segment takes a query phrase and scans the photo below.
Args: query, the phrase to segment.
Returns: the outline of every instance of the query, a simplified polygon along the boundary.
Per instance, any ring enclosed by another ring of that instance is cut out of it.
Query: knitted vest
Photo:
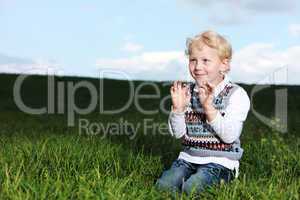
[[[190,84],[191,100],[186,112],[185,111],[186,132],[182,139],[183,148],[183,152],[187,153],[192,156],[196,156],[205,157],[209,156],[222,157],[226,157],[232,160],[239,160],[242,156],[243,150],[240,146],[240,141],[238,139],[232,143],[228,144],[223,142],[218,136],[210,125],[206,121],[206,116],[202,107],[199,100],[198,94],[194,91],[195,85],[194,83]],[[230,97],[233,93],[239,86],[230,82],[229,82],[219,94],[214,98],[213,103],[214,107],[220,112],[222,116],[226,116],[224,110],[228,105]]]

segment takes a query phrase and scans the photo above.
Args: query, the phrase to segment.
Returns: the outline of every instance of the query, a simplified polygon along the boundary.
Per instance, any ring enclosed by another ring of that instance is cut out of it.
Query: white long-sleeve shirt
[[[242,131],[243,123],[246,120],[248,112],[250,108],[250,101],[248,96],[246,92],[243,88],[239,87],[233,93],[230,97],[228,106],[223,110],[221,111],[225,113],[223,117],[218,110],[216,117],[211,122],[207,122],[214,130],[215,132],[224,143],[231,143],[238,139]],[[180,152],[178,159],[183,159],[189,162],[199,164],[216,163],[224,166],[230,169],[234,169],[238,172],[239,165],[239,161],[229,159],[225,157],[212,157],[214,156],[206,157],[192,156],[184,152]],[[171,111],[168,122],[169,126],[169,131],[171,135],[177,138],[181,138],[186,132],[186,128],[184,112],[178,113]],[[215,97],[221,92],[229,81],[229,77],[225,76],[224,80],[215,87],[214,94]],[[236,173],[236,177],[239,175]]]

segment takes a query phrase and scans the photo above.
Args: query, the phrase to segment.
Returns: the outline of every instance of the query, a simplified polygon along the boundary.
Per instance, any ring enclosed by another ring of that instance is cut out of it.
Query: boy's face
[[[212,84],[216,85],[222,81],[223,77],[220,73],[220,71],[227,71],[229,68],[228,60],[226,59],[225,58],[222,62],[219,57],[217,50],[210,47],[204,44],[203,44],[201,49],[196,47],[192,47],[191,53],[189,56],[189,68],[191,76],[195,79],[199,86],[200,85],[205,81],[207,81]]]

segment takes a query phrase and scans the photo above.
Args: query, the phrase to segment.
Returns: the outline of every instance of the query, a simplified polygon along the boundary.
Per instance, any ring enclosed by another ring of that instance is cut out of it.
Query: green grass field
[[[149,128],[145,131],[144,119],[151,119],[153,124],[163,124],[167,122],[167,115],[162,112],[152,115],[142,115],[133,104],[125,111],[119,114],[111,115],[99,114],[98,110],[87,115],[76,115],[74,127],[67,127],[67,114],[56,114],[30,115],[19,111],[13,100],[13,86],[17,75],[9,75],[1,74],[0,80],[0,199],[171,199],[171,195],[154,190],[154,183],[164,169],[169,167],[171,163],[178,155],[181,146],[179,141],[166,134],[159,134],[156,128]],[[228,184],[210,189],[200,195],[204,199],[300,199],[300,151],[299,122],[298,113],[300,109],[300,87],[290,86],[288,90],[288,133],[279,133],[274,129],[267,127],[254,117],[253,113],[249,113],[241,138],[244,155],[241,161],[239,178]],[[45,106],[47,93],[46,77],[40,76],[33,76],[27,79],[22,90],[23,99],[26,104],[35,107]],[[133,130],[127,130],[129,134],[113,131],[105,136],[101,131],[93,135],[79,131],[78,122],[81,118],[96,123],[106,125],[112,122],[119,124],[121,119],[140,126],[135,135]],[[128,87],[125,81],[105,80],[104,107],[108,109],[117,107],[128,98]],[[257,96],[253,102],[256,109],[268,116],[273,116],[273,92],[279,86],[275,86]],[[83,107],[87,105],[90,99],[88,92],[83,89],[76,92],[76,105]],[[75,82],[86,80],[97,86],[99,80],[70,77],[68,78],[57,78],[56,81]],[[141,100],[141,105],[146,109],[159,107],[160,99],[154,100]],[[163,96],[168,95],[168,87],[159,82]],[[153,93],[150,87],[146,87],[141,91],[145,94]],[[179,199],[194,199],[195,195],[189,197],[182,195]],[[253,86],[242,85],[249,93]],[[135,87],[143,83],[136,80]],[[166,108],[170,105],[170,101],[166,101]]]

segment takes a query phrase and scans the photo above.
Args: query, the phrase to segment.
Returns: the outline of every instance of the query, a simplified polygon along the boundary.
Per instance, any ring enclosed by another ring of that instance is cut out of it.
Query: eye
[[[197,64],[197,60],[193,58],[191,59],[189,59],[189,63],[193,65],[196,65]]]
[[[205,58],[201,60],[204,62],[202,63],[206,63],[205,64],[209,62],[211,60],[209,60]]]

